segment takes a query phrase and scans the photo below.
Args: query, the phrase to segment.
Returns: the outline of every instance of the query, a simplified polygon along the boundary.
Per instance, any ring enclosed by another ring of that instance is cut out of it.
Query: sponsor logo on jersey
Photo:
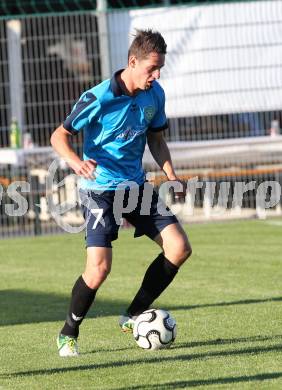
[[[116,138],[116,139],[127,140],[134,139],[136,136],[141,134],[145,132],[147,128],[148,127],[141,126],[137,126],[137,128],[131,128],[130,125],[127,129],[120,133]]]

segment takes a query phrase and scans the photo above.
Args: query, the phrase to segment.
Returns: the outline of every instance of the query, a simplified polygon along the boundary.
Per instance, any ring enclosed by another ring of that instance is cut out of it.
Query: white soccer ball
[[[137,344],[144,349],[156,350],[166,348],[170,346],[175,339],[176,335],[176,322],[170,315],[167,311],[160,309],[151,309],[146,311],[145,311],[140,315],[136,318],[133,330],[133,335]]]

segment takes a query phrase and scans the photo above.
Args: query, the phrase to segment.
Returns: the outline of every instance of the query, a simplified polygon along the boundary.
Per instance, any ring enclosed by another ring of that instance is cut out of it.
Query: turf
[[[81,235],[66,235],[47,237],[6,240],[0,241],[1,265],[1,297],[0,301],[1,323],[1,340],[0,389],[150,389],[208,388],[213,389],[282,389],[282,282],[281,225],[265,221],[238,222],[194,225],[188,228],[190,240],[193,246],[193,255],[190,261],[184,265],[174,282],[156,303],[155,307],[168,309],[178,322],[178,333],[175,343],[170,349],[152,352],[141,350],[130,335],[121,333],[117,325],[118,316],[124,309],[138,287],[147,264],[159,251],[147,238],[132,239],[132,229],[120,231],[120,240],[114,243],[114,260],[111,274],[98,293],[97,302],[82,325],[79,343],[81,354],[79,358],[63,359],[57,355],[55,338],[63,322],[68,305],[68,297],[75,278],[82,272],[84,264],[83,239]]]

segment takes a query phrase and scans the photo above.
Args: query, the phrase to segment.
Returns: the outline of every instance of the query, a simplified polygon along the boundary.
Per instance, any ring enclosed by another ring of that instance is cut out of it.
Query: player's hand
[[[174,189],[174,198],[176,202],[184,203],[186,194],[187,187],[186,182],[182,180],[177,177],[173,177],[175,178],[170,178],[169,181],[175,182],[180,184],[178,184],[181,189],[180,191]]]
[[[91,159],[87,160],[78,162],[75,162],[75,164],[72,164],[72,168],[76,174],[87,179],[91,179],[95,178],[95,174],[94,172],[97,166],[97,162],[95,160]]]

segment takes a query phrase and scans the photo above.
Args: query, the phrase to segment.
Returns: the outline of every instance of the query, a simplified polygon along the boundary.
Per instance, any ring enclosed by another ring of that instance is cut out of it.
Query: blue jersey
[[[125,95],[118,83],[116,77],[120,70],[111,78],[83,93],[79,100],[75,105],[71,113],[64,122],[63,127],[74,134],[84,130],[83,160],[93,159],[97,161],[96,176],[95,180],[81,179],[80,185],[81,189],[98,190],[113,190],[124,181],[133,181],[139,185],[143,184],[145,179],[145,173],[142,167],[142,159],[145,147],[147,131],[157,132],[167,128],[167,121],[164,110],[165,100],[164,92],[158,82],[154,81],[150,89],[141,91],[134,96]]]

